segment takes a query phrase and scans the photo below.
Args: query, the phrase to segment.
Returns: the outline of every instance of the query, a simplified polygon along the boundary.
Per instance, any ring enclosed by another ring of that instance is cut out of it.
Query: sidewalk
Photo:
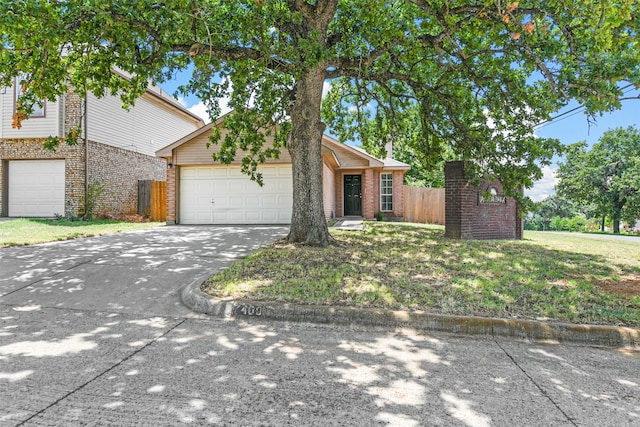
[[[345,230],[355,230],[359,231],[364,230],[363,218],[359,217],[345,217],[341,218],[337,218],[337,222],[329,228]]]

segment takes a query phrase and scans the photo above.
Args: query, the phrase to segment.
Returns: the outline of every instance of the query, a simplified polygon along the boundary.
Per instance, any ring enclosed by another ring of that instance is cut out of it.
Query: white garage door
[[[259,169],[263,175],[264,187],[260,186],[241,173],[239,167],[215,166],[182,167],[180,171],[179,222],[183,224],[285,224],[290,223],[292,207],[292,170],[290,165],[265,165]]]
[[[18,160],[20,161],[8,161],[8,217],[51,217],[55,214],[65,215],[65,160]]]

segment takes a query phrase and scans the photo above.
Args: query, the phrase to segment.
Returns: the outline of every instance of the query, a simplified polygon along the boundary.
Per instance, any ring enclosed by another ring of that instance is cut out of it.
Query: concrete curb
[[[354,324],[367,326],[398,327],[409,327],[423,331],[444,332],[463,335],[485,335],[537,341],[632,349],[640,350],[640,329],[612,326],[538,322],[526,320],[433,314],[422,312],[396,311],[377,309],[367,309],[348,307],[308,306],[241,300],[216,300],[203,293],[200,289],[206,278],[199,278],[182,288],[181,295],[183,303],[193,311],[223,318],[255,318],[284,321],[350,325]]]

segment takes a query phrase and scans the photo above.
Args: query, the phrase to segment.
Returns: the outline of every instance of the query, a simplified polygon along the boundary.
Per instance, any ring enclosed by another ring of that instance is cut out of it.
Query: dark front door
[[[361,200],[362,202],[361,183],[362,179],[361,175],[344,175],[344,215],[362,215]]]

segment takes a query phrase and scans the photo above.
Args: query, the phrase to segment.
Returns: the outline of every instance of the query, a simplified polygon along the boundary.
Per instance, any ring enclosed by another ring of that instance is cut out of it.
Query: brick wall
[[[378,204],[378,208],[376,211],[376,181],[374,178],[374,171],[369,168],[364,171],[362,179],[362,216],[366,219],[373,219],[378,209],[379,211],[379,201]]]
[[[96,183],[104,185],[104,189],[97,201],[95,214],[136,214],[137,208],[138,180],[153,180],[164,181],[166,177],[166,160],[99,143],[89,141],[88,152],[89,185]]]
[[[62,132],[63,137],[69,129],[80,126],[82,124],[83,116],[83,106],[84,104],[82,98],[74,92],[69,92],[65,95],[64,104],[64,109],[65,113],[64,118],[64,128]]]
[[[390,218],[402,218],[404,213],[403,182],[404,171],[382,171],[369,168],[364,170],[342,170],[336,173],[335,178],[335,191],[336,215],[339,217],[344,216],[344,175],[362,175],[362,216],[366,219],[374,219],[376,214],[380,211],[381,206],[380,201],[380,173],[393,173],[393,212],[383,212],[384,216]]]
[[[176,184],[177,182],[176,177],[178,173],[179,166],[174,166],[167,168],[166,172],[167,188],[166,186],[167,196],[166,198],[167,202],[167,224],[175,224],[176,222],[177,214],[176,216],[177,204],[176,196],[177,194]]]
[[[466,177],[464,169],[464,162],[459,161],[445,163],[445,237],[460,239],[522,239],[523,222],[519,215],[519,207],[517,202],[512,198],[503,199],[504,190],[498,181],[486,181],[477,186],[472,185]],[[486,201],[483,196],[493,188],[498,196]]]

